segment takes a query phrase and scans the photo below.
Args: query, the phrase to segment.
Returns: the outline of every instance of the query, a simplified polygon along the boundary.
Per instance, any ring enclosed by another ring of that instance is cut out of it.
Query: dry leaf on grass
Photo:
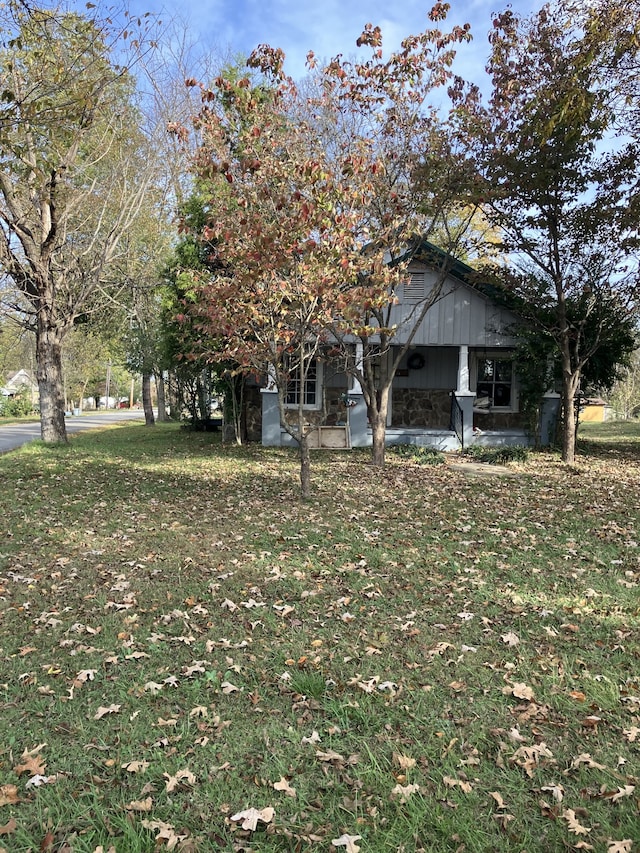
[[[393,753],[392,758],[394,763],[402,770],[406,770],[415,767],[416,763],[416,759],[412,758],[412,757],[397,753]]]
[[[511,693],[514,697],[530,701],[534,700],[534,693],[532,689],[524,683],[515,683],[504,690],[507,694]]]
[[[405,786],[398,784],[391,790],[391,799],[396,800],[401,804],[405,804],[409,799],[411,795],[420,791],[420,786],[417,784],[409,784]]]
[[[23,753],[22,758],[22,762],[14,767],[13,771],[19,776],[24,773],[27,773],[31,776],[44,774],[46,764],[42,756],[38,755],[28,755]]]
[[[600,798],[607,799],[612,802],[616,802],[626,797],[630,796],[635,792],[635,785],[627,785],[620,787],[613,791],[607,790],[606,785],[602,785],[600,792]]]
[[[326,762],[344,762],[344,756],[330,749],[328,751],[324,751],[316,750],[316,758],[321,761]]]
[[[585,835],[591,832],[591,827],[582,826],[577,818],[575,811],[572,809],[565,809],[562,813],[562,817],[567,823],[569,831],[573,834],[580,835]]]
[[[123,807],[128,811],[145,812],[150,812],[153,805],[151,797],[148,797],[143,800],[133,801],[127,804]]]
[[[607,853],[631,853],[633,846],[633,841],[630,839],[624,839],[626,840],[616,841],[609,840],[608,842]]]
[[[448,776],[443,776],[443,783],[448,787],[452,788],[457,786],[465,793],[470,793],[473,789],[472,785],[468,782],[461,780]]]
[[[541,786],[541,791],[548,792],[552,794],[554,800],[559,803],[563,800],[564,792],[564,788],[560,785]]]
[[[520,642],[519,636],[513,631],[510,631],[500,636],[502,641],[509,646],[517,646]]]
[[[358,853],[360,850],[360,846],[355,843],[357,841],[361,839],[361,836],[355,835],[343,834],[340,838],[332,839],[332,845],[335,847],[345,847],[345,853]]]
[[[241,822],[242,829],[252,831],[257,829],[258,822],[269,823],[272,821],[276,811],[271,807],[267,807],[261,810],[251,808],[237,813],[229,819],[233,822]]]
[[[285,777],[281,777],[279,781],[273,784],[273,788],[277,791],[283,792],[288,797],[296,798],[297,794],[295,789],[291,787]]]
[[[507,807],[502,796],[499,792],[495,791],[493,792],[489,792],[489,794],[495,801],[498,809],[506,809]]]
[[[176,833],[172,825],[159,820],[150,821],[145,819],[141,821],[142,825],[146,828],[157,833],[155,837],[156,842],[165,841],[167,850],[171,851],[175,849],[177,844],[187,839],[187,835],[180,835]]]
[[[196,778],[194,774],[186,768],[179,771],[173,776],[165,772],[163,775],[166,780],[166,792],[173,792],[181,782],[185,782],[190,785],[196,785]]]
[[[20,798],[18,795],[18,790],[16,785],[10,784],[7,784],[0,786],[0,806],[16,804],[20,802]]]
[[[98,720],[107,715],[119,712],[121,708],[121,704],[112,704],[106,707],[100,706],[96,712],[93,718],[94,720]]]
[[[145,772],[151,764],[147,761],[143,760],[134,760],[122,763],[120,767],[130,773],[138,773]]]
[[[18,825],[14,817],[9,819],[8,823],[3,826],[0,826],[0,836],[5,835],[12,833],[16,830]]]

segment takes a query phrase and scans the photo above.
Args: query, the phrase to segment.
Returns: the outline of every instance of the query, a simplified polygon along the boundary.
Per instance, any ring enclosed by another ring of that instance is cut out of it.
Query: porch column
[[[266,387],[261,389],[261,398],[262,404],[261,408],[262,420],[261,428],[262,432],[261,440],[263,446],[281,446],[281,438],[280,415],[278,401],[278,393],[272,368],[270,365],[267,375],[267,383]]]
[[[353,377],[353,385],[352,389],[348,391],[348,398],[356,403],[348,409],[348,419],[350,434],[351,447],[363,447],[368,445],[368,425],[367,410],[362,391],[361,384],[357,378]],[[362,342],[358,340],[355,345],[356,349],[355,360],[356,367],[362,369],[363,359],[363,347]]]
[[[465,448],[469,446],[473,443],[473,402],[476,394],[470,390],[469,356],[468,345],[461,345],[459,348],[459,359],[457,381],[457,387],[454,393],[455,398],[459,405],[462,411],[463,427],[463,443]]]

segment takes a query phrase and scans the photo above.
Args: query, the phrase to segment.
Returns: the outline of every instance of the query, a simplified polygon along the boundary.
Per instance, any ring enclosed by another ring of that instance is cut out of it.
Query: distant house
[[[38,385],[34,376],[28,370],[23,369],[8,374],[5,383],[0,389],[0,395],[7,397],[13,397],[22,394],[29,394],[33,403],[37,403],[38,397]]]
[[[585,398],[580,400],[579,418],[580,422],[584,422],[601,423],[609,419],[612,415],[612,408],[605,400],[597,398]]]
[[[525,427],[519,402],[519,388],[514,359],[518,318],[499,304],[491,287],[479,283],[473,269],[460,262],[453,263],[441,295],[429,311],[401,363],[394,380],[389,405],[386,436],[387,444],[407,443],[432,446],[446,450],[477,445],[528,445],[535,440]],[[303,393],[309,423],[320,427],[315,442],[321,446],[344,447],[368,446],[373,442],[360,386],[344,374],[333,373],[320,360],[308,376],[305,389],[293,388],[289,397],[293,409],[297,407],[299,393]],[[392,346],[401,347],[409,334],[411,314],[434,286],[438,275],[427,261],[413,261],[406,282],[399,290],[392,320],[398,330]],[[293,439],[281,428],[276,389],[268,386],[261,389],[259,407],[253,418],[255,437],[267,445],[290,445]],[[549,393],[541,403],[541,421],[536,431],[541,444],[549,443],[553,422],[559,407],[558,395]],[[379,356],[392,360],[394,351]]]

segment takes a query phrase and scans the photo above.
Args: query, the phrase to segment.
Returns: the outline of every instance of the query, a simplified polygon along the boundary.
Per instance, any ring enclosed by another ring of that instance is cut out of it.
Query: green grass
[[[640,443],[640,434],[613,424],[581,430],[580,447],[590,453],[565,467],[554,454],[531,454],[508,481],[496,476],[469,478],[449,465],[422,466],[392,455],[383,472],[371,468],[368,452],[313,453],[314,498],[303,503],[298,496],[297,459],[292,451],[220,445],[218,436],[161,425],[151,429],[133,424],[75,437],[67,448],[32,444],[0,458],[0,506],[4,532],[0,553],[0,850],[147,853],[157,850],[330,851],[333,839],[356,835],[362,851],[557,851],[567,849],[638,851],[640,708]],[[239,812],[257,809],[256,830],[243,829]]]

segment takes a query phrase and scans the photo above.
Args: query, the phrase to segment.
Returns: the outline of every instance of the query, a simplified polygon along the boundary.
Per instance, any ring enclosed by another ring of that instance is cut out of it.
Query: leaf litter
[[[391,465],[375,489],[364,488],[366,461],[338,455],[323,462],[317,504],[300,504],[283,479],[288,457],[253,451],[229,461],[221,449],[194,457],[192,444],[175,456],[128,458],[120,485],[128,489],[117,524],[99,507],[111,480],[101,477],[89,507],[91,548],[87,549],[87,510],[75,516],[72,502],[50,501],[28,532],[10,507],[16,545],[0,575],[0,592],[7,615],[1,645],[10,663],[6,684],[14,699],[4,725],[13,727],[9,770],[0,789],[0,802],[36,848],[49,830],[38,824],[36,804],[57,803],[62,834],[51,833],[52,845],[82,829],[74,801],[89,788],[112,800],[105,813],[110,824],[124,810],[134,831],[151,834],[159,848],[201,850],[254,834],[265,846],[281,837],[320,848],[365,849],[402,812],[416,845],[426,823],[454,810],[459,840],[446,836],[443,847],[471,841],[476,823],[475,797],[492,802],[492,820],[484,826],[494,850],[510,850],[509,833],[526,826],[551,848],[570,844],[628,851],[637,815],[636,749],[640,730],[640,691],[632,666],[639,649],[634,603],[640,581],[640,562],[629,516],[629,489],[638,492],[638,465],[595,464],[581,469],[579,485],[550,459],[510,480],[509,502],[491,481],[458,480],[454,473]],[[176,491],[170,503],[157,500],[150,530],[146,481],[159,479]],[[65,457],[51,488],[63,491],[77,461]],[[64,556],[47,544],[46,530],[62,530]],[[18,546],[40,532],[42,541],[26,558]],[[357,822],[346,824],[345,811],[360,803]],[[186,441],[174,432],[164,438],[174,450]],[[204,518],[218,519],[209,532],[201,526]],[[172,526],[178,500],[182,524]],[[246,476],[258,485],[248,496]],[[107,834],[94,843],[110,849]]]

